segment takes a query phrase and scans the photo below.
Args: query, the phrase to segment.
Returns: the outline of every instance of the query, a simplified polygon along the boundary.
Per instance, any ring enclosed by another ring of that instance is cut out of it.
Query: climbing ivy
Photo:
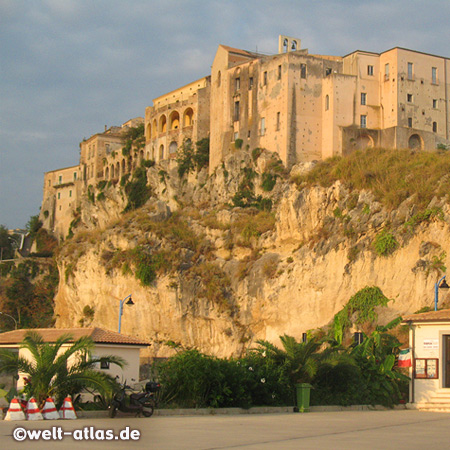
[[[375,310],[376,306],[387,306],[387,304],[390,300],[384,295],[379,287],[373,286],[371,287],[367,286],[353,295],[343,309],[334,316],[333,323],[333,331],[334,337],[338,342],[342,343],[344,332],[350,328],[352,324],[361,324],[367,322],[374,322],[377,320],[378,316]],[[352,320],[355,313],[356,315],[353,323]]]

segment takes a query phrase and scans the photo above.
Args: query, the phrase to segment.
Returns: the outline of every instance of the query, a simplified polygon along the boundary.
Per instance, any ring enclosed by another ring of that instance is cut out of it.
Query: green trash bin
[[[296,384],[296,390],[297,404],[298,412],[309,412],[310,404],[310,389],[312,388],[311,384],[307,383],[298,383],[300,384]]]

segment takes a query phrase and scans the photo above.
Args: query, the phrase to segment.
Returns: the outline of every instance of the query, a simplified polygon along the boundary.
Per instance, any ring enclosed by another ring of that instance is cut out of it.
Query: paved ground
[[[72,421],[0,422],[0,449],[7,449],[97,449],[203,449],[379,449],[450,449],[450,414],[403,410],[394,411],[315,412],[304,414],[287,413],[279,414],[249,415],[169,417],[98,419],[80,419]],[[31,441],[17,442],[13,440],[12,433],[16,427],[22,427],[29,431],[46,429],[57,434],[51,427],[61,427],[66,433],[79,429],[77,437],[87,437],[101,429],[113,429],[116,434],[128,427],[132,430],[139,430],[141,435],[139,440],[122,441],[118,440],[108,441],[76,440],[71,436],[67,436],[61,441]]]

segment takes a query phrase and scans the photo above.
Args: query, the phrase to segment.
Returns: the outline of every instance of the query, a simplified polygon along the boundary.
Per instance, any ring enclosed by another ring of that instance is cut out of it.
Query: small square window
[[[413,101],[413,94],[407,94],[407,102],[412,103]]]
[[[361,105],[366,105],[367,103],[367,94],[365,93],[361,93]]]
[[[433,105],[433,109],[437,109],[438,105],[438,103],[437,99],[433,99],[432,103]]]
[[[369,76],[373,76],[374,70],[374,69],[373,65],[368,65],[367,68],[367,73]]]
[[[412,117],[409,117],[408,120],[408,127],[411,128],[412,128]]]

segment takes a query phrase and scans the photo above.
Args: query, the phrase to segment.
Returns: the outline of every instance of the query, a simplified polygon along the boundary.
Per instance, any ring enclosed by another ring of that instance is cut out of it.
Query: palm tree
[[[40,405],[49,396],[55,396],[59,404],[65,396],[70,395],[74,396],[84,388],[91,388],[103,395],[110,394],[116,385],[115,379],[105,373],[95,370],[95,366],[102,362],[107,362],[123,367],[126,363],[122,358],[112,355],[100,357],[92,357],[91,353],[95,345],[92,339],[88,337],[82,337],[74,341],[71,335],[67,334],[60,336],[55,343],[44,342],[42,336],[36,332],[29,331],[25,337],[19,348],[28,350],[32,358],[26,358],[10,350],[0,349],[0,372],[26,374],[27,384],[25,388],[27,394],[35,397]]]

